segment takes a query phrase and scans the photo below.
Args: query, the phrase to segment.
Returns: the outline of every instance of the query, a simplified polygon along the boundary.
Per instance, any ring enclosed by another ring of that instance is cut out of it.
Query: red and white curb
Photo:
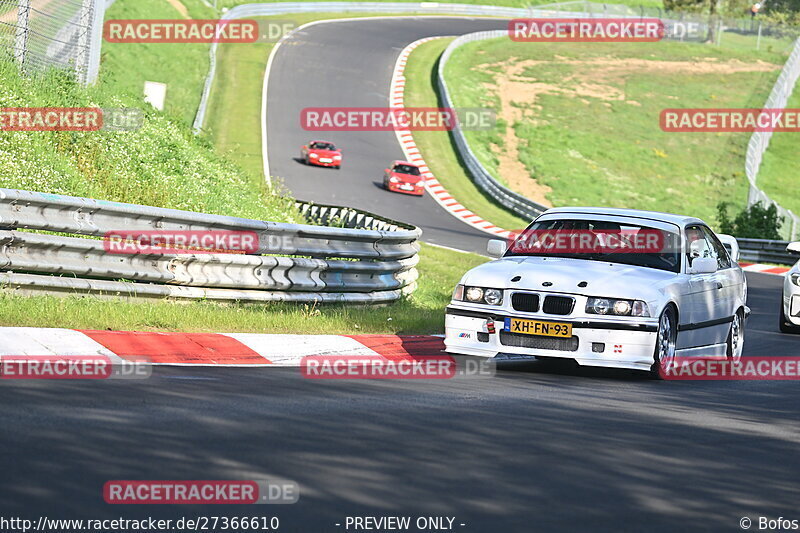
[[[378,356],[395,361],[418,356],[444,355],[443,337],[434,336],[360,335],[312,335],[223,333],[176,333],[93,330],[77,330],[53,328],[0,327],[0,363],[4,356],[60,357],[81,356],[107,356],[114,362],[145,359],[157,365],[188,366],[264,367],[279,366],[298,367],[305,356]]]
[[[762,273],[779,275],[783,275],[790,270],[790,267],[769,265],[759,264],[755,264],[740,262],[739,264],[742,269],[746,271]]]
[[[492,235],[503,238],[508,238],[510,232],[493,224],[467,209],[454,198],[448,192],[438,181],[425,162],[409,130],[395,130],[396,135],[407,160],[419,166],[425,181],[426,190],[444,209],[457,218],[474,227]],[[417,46],[435,39],[446,38],[444,36],[419,39],[402,50],[396,62],[390,86],[390,108],[404,108],[404,93],[406,80],[404,74],[409,55]]]

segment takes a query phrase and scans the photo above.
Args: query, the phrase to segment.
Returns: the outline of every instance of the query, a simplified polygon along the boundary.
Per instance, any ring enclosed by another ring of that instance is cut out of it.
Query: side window
[[[718,270],[726,269],[732,267],[732,261],[727,250],[712,231],[709,228],[705,227],[703,229],[706,239],[712,248],[718,263]]]
[[[716,259],[716,255],[706,238],[703,226],[688,226],[686,229],[686,248],[685,252],[687,256],[688,262],[691,266],[692,260],[696,257],[704,257],[702,258],[713,257]]]

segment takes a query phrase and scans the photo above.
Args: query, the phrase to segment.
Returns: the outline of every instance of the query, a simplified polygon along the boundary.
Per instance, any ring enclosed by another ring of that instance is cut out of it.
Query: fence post
[[[18,0],[18,6],[17,27],[15,43],[15,58],[22,69],[26,59],[27,45],[29,28],[30,0]]]
[[[82,5],[78,19],[78,23],[80,26],[75,67],[76,73],[81,84],[85,86],[89,84],[89,73],[94,19],[93,14],[95,5],[100,3],[96,0],[82,0]]]
[[[103,28],[106,9],[107,5],[105,0],[94,0],[91,19],[91,27],[87,32],[88,43],[85,85],[93,84],[97,79],[99,72],[101,57],[101,50],[103,38]]]

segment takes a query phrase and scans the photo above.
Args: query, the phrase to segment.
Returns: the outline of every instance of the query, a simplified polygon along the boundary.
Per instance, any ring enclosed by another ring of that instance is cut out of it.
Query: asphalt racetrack
[[[507,21],[492,19],[406,17],[318,24],[293,32],[275,54],[271,69],[267,95],[268,151],[271,175],[279,177],[298,199],[359,208],[423,228],[423,241],[485,254],[489,235],[465,224],[441,208],[427,193],[420,198],[385,191],[382,187],[383,170],[394,160],[405,158],[393,131],[314,132],[302,130],[300,122],[302,109],[309,107],[389,107],[389,88],[396,59],[402,48],[424,37],[452,35],[507,28]],[[300,147],[313,138],[332,141],[343,149],[343,165],[341,170],[303,165],[299,160]]]
[[[347,516],[444,516],[454,518],[454,532],[593,531],[741,531],[740,520],[748,516],[756,531],[758,516],[799,518],[800,484],[795,466],[800,462],[800,422],[797,417],[798,383],[791,381],[655,381],[635,372],[581,368],[537,362],[502,362],[495,377],[482,379],[370,381],[308,380],[295,368],[156,368],[151,379],[136,381],[5,381],[0,386],[0,496],[6,516],[76,519],[225,516],[279,516],[281,532],[344,532]],[[320,135],[299,129],[299,112],[305,106],[386,106],[392,67],[401,48],[418,38],[505,27],[502,21],[458,19],[391,19],[316,25],[295,34],[276,55],[269,86],[269,157],[273,175],[281,176],[298,198],[357,207],[421,226],[430,242],[483,253],[487,236],[450,216],[430,199],[389,194],[376,186],[387,163],[403,156],[393,132]],[[299,503],[283,506],[113,506],[103,502],[103,484],[110,480],[264,479],[276,477],[297,481],[301,491]],[[748,272],[750,317],[746,327],[745,357],[800,355],[800,337],[780,334],[777,327],[782,277]],[[343,147],[346,159],[342,170],[307,167],[295,160],[302,144],[314,137],[327,137]]]
[[[800,499],[800,483],[793,465],[800,461],[797,381],[655,382],[635,372],[568,368],[536,362],[507,362],[493,378],[459,380],[341,381],[304,379],[297,368],[157,368],[151,379],[139,381],[5,381],[0,388],[0,455],[0,497],[6,515],[36,518],[120,518],[275,515],[281,518],[281,532],[343,532],[346,516],[455,516],[456,532],[570,531],[737,531],[741,517],[791,517]],[[116,506],[103,503],[103,484],[110,479],[261,479],[267,477],[288,478],[300,483],[300,502],[284,506]],[[800,339],[776,332],[780,277],[749,273],[753,314],[747,325],[745,355],[797,355]]]

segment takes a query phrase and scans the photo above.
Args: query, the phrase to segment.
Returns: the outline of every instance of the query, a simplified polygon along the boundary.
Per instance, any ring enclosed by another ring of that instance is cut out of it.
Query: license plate
[[[332,159],[328,158],[320,158],[320,162],[325,163],[331,163],[332,161]]]
[[[512,333],[556,337],[572,337],[572,324],[524,319],[510,318],[506,318],[505,321],[504,329]]]
[[[401,185],[401,189],[403,190],[407,190],[409,191],[413,190],[413,186],[411,185],[403,184],[405,185]]]

